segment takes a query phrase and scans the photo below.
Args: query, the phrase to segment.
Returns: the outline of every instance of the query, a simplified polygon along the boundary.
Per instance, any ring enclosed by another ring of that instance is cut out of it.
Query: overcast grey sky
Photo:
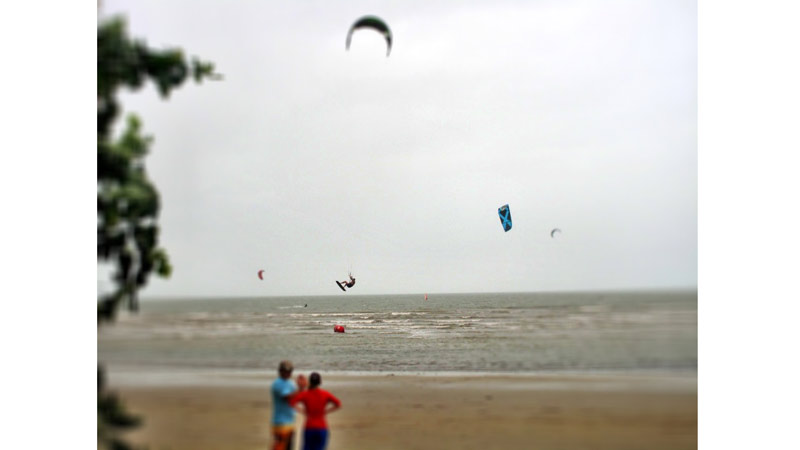
[[[124,13],[132,33],[155,47],[178,46],[216,64],[225,81],[188,84],[163,102],[152,87],[121,98],[126,112],[137,112],[155,141],[146,165],[162,196],[162,240],[175,269],[168,280],[153,279],[144,296],[340,294],[333,282],[353,271],[358,280],[352,294],[517,291],[697,286],[697,34],[695,1],[482,1],[478,2],[376,1],[330,2],[103,0],[101,16]],[[348,26],[366,13],[381,16],[393,30],[394,44],[389,59],[381,36],[369,30],[357,31],[349,53],[344,47]],[[515,227],[505,234],[501,227],[497,207],[509,203]],[[555,240],[549,236],[554,226],[563,231]],[[256,276],[264,268],[266,281]]]

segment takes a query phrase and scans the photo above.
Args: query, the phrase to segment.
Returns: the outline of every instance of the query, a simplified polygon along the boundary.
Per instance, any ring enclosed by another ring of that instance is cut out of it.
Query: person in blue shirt
[[[279,377],[272,383],[271,390],[273,407],[272,422],[273,444],[273,450],[290,450],[293,448],[294,427],[294,418],[295,412],[289,403],[290,398],[298,392],[298,388],[291,379],[293,368],[291,361],[285,360],[280,362],[278,370]],[[300,391],[305,388],[304,383],[301,383]]]

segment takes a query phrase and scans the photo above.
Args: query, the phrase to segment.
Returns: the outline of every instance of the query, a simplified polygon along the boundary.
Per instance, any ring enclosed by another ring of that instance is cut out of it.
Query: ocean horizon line
[[[433,291],[402,293],[373,293],[359,294],[347,293],[349,297],[372,297],[376,296],[387,297],[422,296],[473,295],[501,295],[546,294],[550,295],[593,294],[627,294],[650,293],[690,293],[699,291],[698,286],[680,286],[678,287],[644,287],[589,289],[574,289],[515,291]],[[203,294],[171,295],[142,295],[139,300],[148,301],[180,301],[203,300],[234,299],[304,298],[320,298],[341,297],[345,294],[298,294],[282,295],[272,294],[266,295],[244,294],[239,295],[233,294]]]

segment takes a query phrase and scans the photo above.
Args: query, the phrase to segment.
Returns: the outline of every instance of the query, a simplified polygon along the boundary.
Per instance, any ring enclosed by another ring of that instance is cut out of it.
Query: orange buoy
[[[334,332],[340,333],[344,333],[345,331],[344,326],[342,325],[334,325]]]

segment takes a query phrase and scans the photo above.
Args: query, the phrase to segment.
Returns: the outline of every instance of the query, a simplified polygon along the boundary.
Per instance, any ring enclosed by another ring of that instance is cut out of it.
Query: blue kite
[[[498,208],[498,212],[503,228],[505,232],[509,231],[512,227],[512,222],[509,205],[507,204]]]

